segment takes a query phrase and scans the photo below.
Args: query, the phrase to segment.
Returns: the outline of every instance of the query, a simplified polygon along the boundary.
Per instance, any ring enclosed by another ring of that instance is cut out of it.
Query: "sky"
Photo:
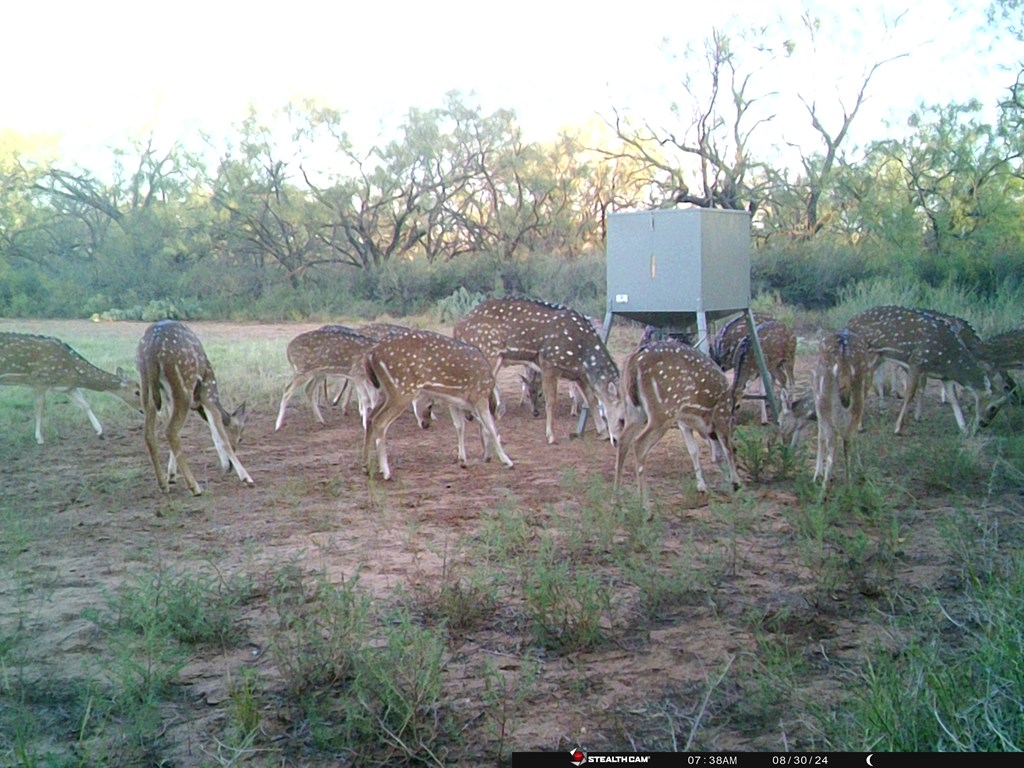
[[[617,4],[560,0],[485,3],[456,0],[402,2],[179,0],[14,1],[5,7],[0,52],[4,91],[0,106],[0,131],[57,141],[60,155],[84,158],[108,145],[126,146],[128,140],[153,134],[159,142],[192,141],[200,130],[226,136],[254,104],[261,115],[307,97],[343,111],[352,136],[369,144],[398,125],[409,109],[442,107],[445,93],[460,90],[467,104],[484,110],[513,109],[529,140],[553,140],[560,129],[611,117],[613,109],[660,122],[669,103],[684,97],[680,82],[689,67],[699,74],[702,59],[683,56],[688,44],[701,44],[714,29],[735,29],[748,24],[783,24],[802,43],[777,72],[760,74],[766,90],[773,79],[834,111],[851,98],[867,64],[900,52],[911,55],[887,65],[873,83],[863,122],[872,130],[887,118],[897,121],[920,100],[941,103],[977,96],[992,104],[1017,73],[997,70],[997,65],[1024,61],[1024,53],[1005,46],[993,52],[980,51],[972,35],[981,13],[952,16],[947,0],[868,1],[848,9],[844,4],[782,0],[737,0],[723,5],[660,0]],[[799,38],[800,15],[806,6],[828,20],[829,33],[815,47]],[[798,101],[772,107],[806,128],[805,111]],[[886,35],[883,22],[905,11],[896,34]]]

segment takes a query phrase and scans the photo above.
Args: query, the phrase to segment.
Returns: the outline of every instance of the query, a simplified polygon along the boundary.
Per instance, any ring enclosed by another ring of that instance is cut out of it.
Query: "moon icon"
[[[873,756],[873,753],[871,753],[867,755],[866,760],[867,765],[872,767],[873,768],[873,765],[871,761]]]

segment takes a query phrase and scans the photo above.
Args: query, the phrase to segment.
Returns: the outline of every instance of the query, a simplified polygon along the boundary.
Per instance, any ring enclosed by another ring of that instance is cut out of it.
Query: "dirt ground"
[[[27,534],[0,570],[0,630],[31,640],[23,673],[43,681],[88,670],[102,650],[104,637],[82,612],[101,608],[122,581],[158,564],[252,574],[294,562],[306,575],[324,574],[335,583],[353,578],[384,602],[399,588],[413,590],[437,583],[490,513],[506,504],[523,510],[540,530],[559,516],[578,514],[581,492],[597,476],[610,484],[614,467],[614,449],[591,430],[577,439],[564,388],[558,404],[559,443],[546,445],[543,422],[521,405],[514,371],[500,377],[508,408],[498,426],[514,468],[480,461],[475,431],[467,430],[471,462],[464,469],[455,462],[455,435],[445,412],[428,430],[418,429],[410,413],[394,424],[389,435],[393,480],[370,481],[362,469],[362,429],[354,408],[346,415],[326,406],[327,426],[316,423],[301,395],[293,399],[283,428],[275,433],[276,402],[255,403],[239,455],[256,484],[251,489],[220,471],[205,423],[190,417],[183,439],[205,494],[194,499],[180,483],[167,496],[159,492],[143,447],[141,418],[109,426],[106,438],[98,441],[76,407],[51,394],[50,409],[75,411],[58,434],[49,429],[47,443],[8,457],[0,479],[0,505],[38,518],[43,539]],[[657,445],[648,462],[650,485],[665,526],[663,552],[666,562],[696,551],[699,563],[722,562],[716,579],[696,578],[692,599],[654,621],[625,620],[622,628],[608,627],[612,642],[582,653],[531,652],[524,637],[504,632],[499,619],[454,638],[446,658],[451,710],[465,721],[466,754],[493,754],[494,737],[479,714],[484,658],[513,677],[529,652],[541,659],[541,675],[512,722],[506,750],[539,750],[670,747],[684,742],[699,718],[699,749],[772,750],[814,747],[814,728],[783,711],[764,724],[737,714],[749,695],[737,674],[758,665],[759,635],[767,627],[809,665],[802,694],[825,703],[845,684],[843,669],[876,644],[899,646],[898,632],[879,629],[872,615],[886,591],[884,583],[838,583],[824,599],[806,560],[795,551],[795,534],[784,510],[797,499],[792,481],[770,481],[749,486],[757,513],[736,522],[726,492],[697,495],[681,438],[674,432]],[[211,764],[212,736],[224,724],[229,681],[246,665],[258,667],[268,680],[276,678],[268,634],[270,606],[256,602],[246,607],[246,643],[222,653],[204,653],[182,670],[180,703],[169,706],[161,728],[164,759],[178,766]],[[945,577],[948,556],[936,546],[927,517],[942,500],[919,499],[902,514],[906,536],[898,561],[880,578],[933,587]],[[238,326],[192,323],[203,341],[256,335],[280,344],[280,371],[285,372],[284,345],[307,325]],[[268,751],[291,724],[270,706],[262,716]],[[70,335],[90,332],[82,323],[19,324],[18,329]],[[140,336],[145,324],[116,324],[98,331]],[[702,455],[709,486],[724,487],[706,449]],[[702,711],[710,683],[731,664],[725,683],[714,689],[713,705]],[[807,382],[810,359],[801,357],[797,379]],[[930,404],[925,418],[953,418]],[[271,764],[302,764],[296,757],[278,757]],[[755,430],[753,405],[746,405],[746,423]],[[238,401],[227,388],[221,395],[231,408]]]

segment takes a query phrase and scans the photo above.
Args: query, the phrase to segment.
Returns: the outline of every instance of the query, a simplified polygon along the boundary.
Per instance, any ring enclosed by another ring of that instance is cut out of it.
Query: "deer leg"
[[[45,411],[45,406],[46,388],[37,388],[35,392],[35,439],[38,445],[43,445],[44,441],[42,429],[42,425]]]
[[[480,425],[482,439],[485,447],[485,456],[489,444],[494,453],[503,464],[510,468],[514,466],[513,461],[508,457],[501,444],[494,418],[489,407],[489,403],[486,400],[475,405],[473,412]]]
[[[326,393],[327,381],[327,375],[322,373],[315,373],[307,383],[305,389],[307,399],[317,421],[322,424],[327,424],[320,410],[320,389],[322,386]]]
[[[626,457],[631,451],[635,442],[636,437],[643,425],[642,421],[634,419],[632,413],[627,418],[627,422],[620,435],[617,442],[616,449],[615,478],[613,487],[617,490],[621,485],[621,481]]]
[[[185,405],[180,407],[175,401],[165,432],[171,455],[169,459],[167,480],[170,484],[178,470],[184,478],[189,489],[193,495],[199,496],[203,491],[195,479],[182,449],[180,438],[180,432],[187,418],[189,410]]]
[[[713,457],[723,473],[729,480],[734,491],[739,489],[741,484],[736,465],[731,443],[731,438],[727,432],[716,430],[711,440],[713,452]],[[716,455],[714,449],[717,445],[720,452]]]
[[[835,412],[836,398],[833,388],[836,384],[833,380],[815,376],[814,389],[818,430],[818,435],[814,482],[821,476],[823,484],[827,487],[829,477],[834,459],[835,447]]]
[[[556,440],[553,429],[554,417],[554,409],[557,396],[557,389],[558,377],[557,372],[552,369],[547,369],[542,371],[541,379],[543,395],[545,399],[546,431],[547,439],[549,444],[555,444]]]
[[[899,414],[894,432],[896,434],[901,434],[903,425],[911,404],[919,386],[922,375],[916,367],[912,367],[908,372],[906,390],[904,401]]]
[[[147,402],[144,408],[144,439],[160,490],[166,494],[169,490],[167,476],[164,472],[159,456],[156,432],[157,422],[157,413],[155,404]]]
[[[970,429],[967,424],[955,390],[955,384],[951,381],[943,381],[943,391],[952,409],[958,425],[962,433],[966,435],[970,433]],[[978,406],[976,401],[975,413],[978,414]]]
[[[386,395],[371,411],[367,419],[364,447],[368,472],[370,471],[369,458],[376,450],[378,466],[384,480],[390,479],[391,472],[387,454],[386,441],[386,434],[389,427],[411,403],[411,398],[392,395]]]
[[[79,388],[72,388],[65,391],[67,396],[77,405],[84,410],[98,436],[103,437],[103,430],[102,426],[92,410],[90,405]]]
[[[219,408],[215,407],[207,408],[204,404],[203,410],[206,415],[212,438],[223,470],[227,473],[233,466],[239,479],[246,484],[252,486],[254,482],[238,458],[230,442]]]
[[[699,454],[699,446],[695,438],[692,430],[685,423],[680,423],[679,428],[683,435],[684,441],[692,462],[696,479],[696,486],[699,493],[707,493],[707,486],[701,468]]]
[[[458,445],[458,459],[460,466],[465,467],[468,461],[465,445],[465,426],[466,422],[462,410],[452,402],[449,406],[450,416],[457,435]]]
[[[650,420],[640,432],[634,444],[637,480],[643,504],[647,507],[648,501],[648,492],[645,471],[645,456],[664,435],[671,423],[663,421],[658,424]]]
[[[337,406],[341,403],[340,411],[343,416],[347,414],[347,408],[349,404],[354,386],[350,379],[344,377],[342,384],[334,398],[330,400],[332,406]],[[325,391],[326,389],[326,379],[325,381]]]
[[[309,385],[312,384],[312,374],[308,373],[302,373],[295,376],[286,387],[283,394],[279,409],[279,413],[275,425],[275,431],[279,430],[283,423],[287,405],[297,389],[301,386],[306,385],[306,396],[309,397]]]

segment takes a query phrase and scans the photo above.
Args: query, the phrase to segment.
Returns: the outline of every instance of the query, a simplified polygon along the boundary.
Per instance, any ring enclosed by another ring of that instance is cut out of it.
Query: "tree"
[[[107,182],[87,170],[51,166],[35,180],[32,187],[36,205],[49,211],[51,216],[47,224],[51,254],[73,270],[80,290],[91,288],[100,296],[132,301],[162,297],[175,290],[176,271],[167,268],[176,263],[183,266],[189,259],[191,245],[184,239],[181,221],[188,216],[182,211],[191,194],[184,155],[177,143],[165,151],[158,150],[151,136],[147,141],[133,142],[130,150],[115,149],[111,179]]]
[[[222,257],[228,260],[241,260],[253,269],[249,290],[255,298],[261,296],[267,283],[276,279],[270,272],[271,264],[279,267],[284,278],[293,289],[300,288],[307,270],[321,260],[323,252],[320,232],[324,222],[319,220],[302,190],[292,182],[292,174],[299,172],[278,156],[269,127],[260,123],[253,112],[240,125],[241,134],[237,154],[231,149],[222,157],[214,177],[208,180],[215,208],[227,214],[219,224],[219,237],[223,244]]]
[[[765,179],[752,155],[751,139],[758,127],[776,118],[772,112],[757,112],[753,107],[772,93],[752,94],[756,70],[745,73],[729,36],[716,29],[705,41],[703,53],[705,67],[687,67],[682,83],[689,105],[688,115],[677,103],[670,110],[676,121],[675,128],[656,128],[646,121],[637,126],[615,110],[614,130],[626,149],[616,157],[628,157],[647,168],[659,207],[687,204],[700,207],[758,211],[765,193]],[[707,71],[708,82],[701,82],[694,73]]]

